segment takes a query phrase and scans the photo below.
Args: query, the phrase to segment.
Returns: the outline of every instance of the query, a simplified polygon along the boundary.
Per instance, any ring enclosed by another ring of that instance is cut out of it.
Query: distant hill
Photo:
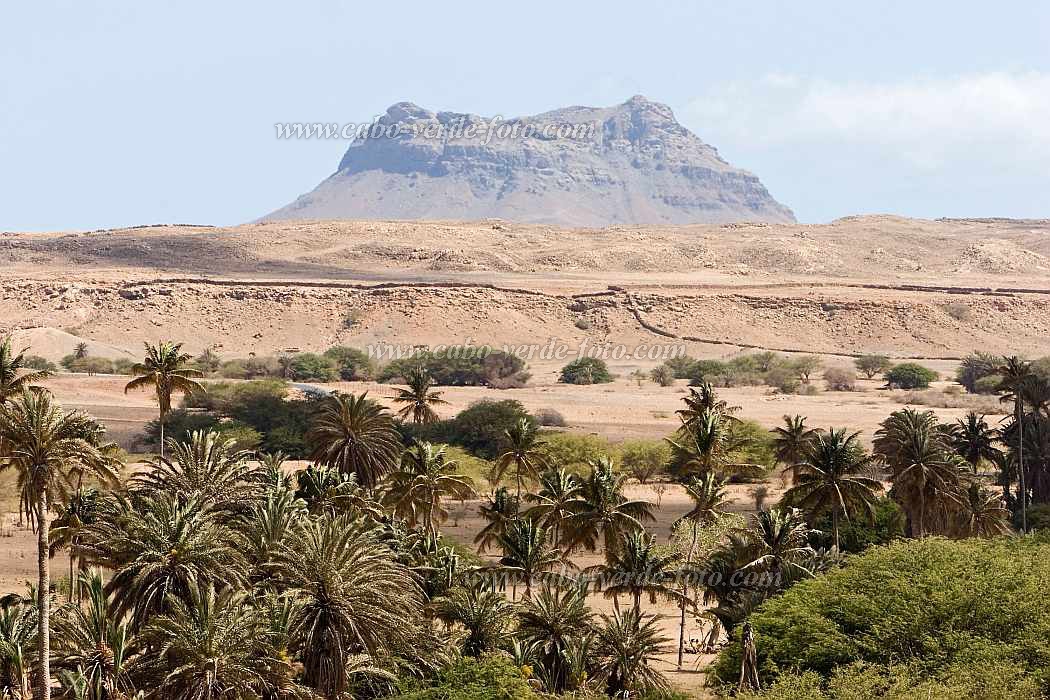
[[[639,96],[609,108],[569,107],[529,117],[500,122],[470,114],[429,111],[407,101],[393,105],[378,121],[375,135],[353,140],[335,172],[313,190],[263,219],[267,220],[306,219],[497,219],[576,226],[600,226],[620,224],[674,224],[749,221],[793,223],[793,211],[775,200],[755,175],[730,165],[710,146],[677,122],[670,108]]]

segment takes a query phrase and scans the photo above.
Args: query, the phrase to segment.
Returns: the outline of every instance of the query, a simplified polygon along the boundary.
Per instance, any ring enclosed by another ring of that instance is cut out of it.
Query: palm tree
[[[438,524],[444,522],[448,515],[441,502],[448,498],[463,500],[475,496],[472,479],[457,473],[457,463],[447,458],[445,445],[436,447],[428,442],[417,442],[402,455],[402,469],[392,474],[386,501],[393,509],[396,514],[407,518],[411,527],[422,521],[425,531],[436,538]]]
[[[562,468],[546,470],[539,477],[539,492],[525,495],[526,500],[535,504],[526,511],[525,516],[540,521],[553,531],[552,541],[557,546],[561,546],[563,538],[562,525],[572,514],[571,505],[580,493],[581,487],[580,482],[576,475]]]
[[[25,354],[28,350],[28,347],[17,353],[13,350],[11,337],[7,336],[0,340],[0,403],[5,403],[20,394],[26,388],[38,389],[33,384],[45,380],[51,373],[44,370],[32,370],[27,366]]]
[[[138,473],[132,479],[132,488],[145,492],[166,492],[176,494],[185,502],[193,500],[201,505],[232,513],[245,512],[259,498],[264,480],[261,470],[251,463],[251,452],[237,450],[232,439],[224,438],[221,433],[197,431],[192,434],[187,442],[170,441],[170,457],[160,457],[149,470]]]
[[[490,544],[497,543],[511,523],[518,519],[520,501],[516,497],[511,495],[505,487],[501,487],[496,490],[487,503],[480,506],[479,511],[482,517],[488,523],[478,533],[475,537],[474,542],[478,547],[479,552],[484,553]]]
[[[753,527],[748,528],[741,533],[754,552],[752,560],[744,566],[742,570],[756,570],[770,573],[775,581],[780,580],[784,575],[809,577],[813,573],[801,564],[814,554],[808,543],[810,530],[797,509],[772,509],[757,513]]]
[[[213,583],[204,585],[190,580],[187,599],[174,598],[168,613],[153,620],[143,632],[144,639],[156,651],[145,670],[158,697],[245,700],[259,698],[280,688],[290,669],[289,662],[281,658],[268,642],[264,618],[254,606],[250,605],[245,592],[233,590],[217,591]]]
[[[521,575],[525,586],[524,598],[528,600],[531,596],[533,583],[546,577],[552,569],[567,562],[557,547],[549,545],[547,528],[530,519],[517,519],[509,524],[505,532],[498,538],[503,550],[503,555],[499,562],[500,569]]]
[[[762,469],[756,465],[734,464],[730,461],[731,454],[744,443],[732,430],[733,420],[720,411],[708,409],[693,418],[689,424],[683,423],[679,431],[681,435],[678,441],[667,437],[667,441],[676,452],[676,458],[683,473],[703,478],[709,473],[713,472],[722,476],[730,474],[758,474]]]
[[[799,465],[803,458],[805,451],[816,435],[818,431],[807,427],[805,423],[806,418],[800,415],[783,415],[784,425],[773,429],[775,455],[776,461],[792,471],[792,486],[799,483],[800,470]]]
[[[597,628],[594,649],[599,677],[605,685],[607,694],[611,696],[627,697],[652,691],[666,691],[670,687],[666,678],[654,668],[656,657],[668,650],[667,644],[670,640],[660,632],[660,616],[646,615],[633,608],[617,612],[613,616],[601,615],[602,624]]]
[[[297,487],[295,497],[305,503],[311,514],[315,516],[322,515],[332,517],[337,514],[347,514],[351,516],[368,516],[377,521],[382,518],[383,512],[381,505],[359,485],[355,475],[343,473],[332,467],[312,465],[295,473]]]
[[[31,687],[32,647],[36,640],[38,625],[35,600],[24,599],[19,596],[4,596],[0,601],[0,697],[10,697],[22,700],[28,700],[32,694]]]
[[[843,429],[832,428],[827,432],[818,432],[804,449],[800,466],[801,472],[800,483],[784,494],[784,504],[801,508],[813,517],[830,511],[832,516],[834,548],[839,550],[839,521],[840,515],[848,520],[851,513],[863,512],[871,521],[875,517],[875,495],[882,487],[880,482],[870,476],[875,460],[865,453],[858,440],[859,432],[849,434]]]
[[[300,524],[279,549],[276,564],[277,576],[290,594],[301,601],[291,622],[293,649],[302,656],[304,682],[326,697],[334,698],[346,691],[349,681],[346,671],[353,657],[364,654],[374,658],[380,655],[394,654],[409,647],[416,632],[415,624],[421,617],[422,595],[415,577],[380,540],[378,530],[363,523],[339,516],[321,521],[307,520]]]
[[[965,497],[959,509],[958,520],[958,530],[964,537],[991,537],[1005,534],[1010,531],[1009,520],[1010,512],[1004,505],[1000,497],[981,488],[977,481],[972,481],[966,490]]]
[[[108,700],[132,696],[135,690],[132,678],[132,672],[139,658],[138,644],[126,619],[119,614],[111,597],[106,593],[104,577],[99,569],[83,572],[78,578],[77,587],[86,594],[85,605],[71,604],[58,609],[54,623],[55,639],[55,664],[58,669],[70,672],[80,671],[85,687],[84,697],[89,700]]]
[[[205,392],[205,387],[194,379],[204,376],[199,370],[187,366],[192,359],[191,355],[181,352],[182,343],[161,342],[156,345],[145,344],[146,354],[143,362],[135,364],[131,369],[131,373],[136,377],[125,385],[125,392],[151,387],[155,390],[159,408],[160,455],[163,460],[165,445],[165,420],[171,408],[172,395],[177,392],[188,395]]]
[[[535,652],[539,663],[543,668],[548,679],[547,692],[561,693],[577,685],[581,680],[571,678],[570,654],[575,645],[590,634],[592,626],[592,614],[586,603],[586,586],[577,585],[561,588],[544,583],[535,596],[524,600],[519,611],[517,633]]]
[[[0,463],[0,470],[13,468],[18,474],[24,515],[37,528],[38,542],[38,619],[37,652],[38,674],[41,684],[40,696],[45,700],[50,699],[50,573],[49,560],[50,511],[52,502],[59,501],[71,490],[71,474],[78,472],[92,472],[102,479],[115,480],[116,476],[111,470],[111,463],[99,452],[98,437],[102,434],[96,424],[85,416],[76,412],[63,412],[48,392],[35,392],[24,386],[20,395],[0,408],[0,439],[4,444],[6,459]]]
[[[591,551],[596,551],[600,540],[607,555],[614,554],[625,533],[642,529],[644,521],[655,521],[650,502],[635,500],[627,500],[622,493],[627,476],[616,473],[611,461],[604,456],[591,463],[591,471],[588,477],[582,484],[579,497],[570,503],[572,514],[567,521],[570,547],[582,546]]]
[[[98,513],[99,490],[92,488],[87,489],[79,488],[66,501],[58,506],[56,515],[51,524],[50,538],[51,558],[63,547],[69,547],[69,590],[70,602],[79,588],[76,584],[76,576],[75,572],[79,549],[80,540],[87,526],[95,521]]]
[[[624,533],[622,544],[615,554],[610,555],[606,564],[597,567],[605,583],[604,594],[606,598],[613,598],[616,605],[620,594],[628,594],[632,597],[635,609],[640,612],[642,594],[648,592],[651,604],[655,604],[657,598],[682,603],[683,595],[673,588],[676,576],[672,566],[677,558],[676,554],[662,555],[656,552],[655,537],[642,531]]]
[[[463,642],[462,653],[467,656],[478,657],[485,653],[496,651],[503,645],[510,631],[513,618],[513,607],[502,594],[481,585],[454,588],[447,597],[440,599],[437,604],[436,611],[438,618],[449,623],[459,623],[467,633]]]
[[[979,464],[983,460],[994,463],[1001,451],[994,445],[998,438],[996,430],[990,427],[984,415],[980,415],[971,410],[965,417],[959,419],[948,428],[952,445],[956,453],[970,464],[975,475]]]
[[[88,356],[88,344],[82,341],[75,344],[73,356],[77,359],[82,359]]]
[[[236,532],[226,524],[221,512],[206,508],[192,500],[184,503],[178,495],[162,491],[155,494],[112,497],[103,507],[97,521],[88,527],[83,539],[82,548],[87,558],[114,571],[106,589],[113,594],[118,613],[130,615],[133,630],[140,631],[152,617],[169,612],[174,599],[189,602],[191,584],[206,585],[213,582],[219,587],[241,585],[249,568],[239,548],[232,546],[237,540]]]
[[[959,502],[959,490],[963,461],[948,446],[946,433],[939,427],[932,411],[919,412],[912,409],[904,409],[891,414],[876,433],[874,443],[876,451],[882,456],[890,470],[890,481],[894,484],[890,494],[903,505],[918,538],[927,535],[927,525],[935,519],[946,526],[951,506]]]
[[[683,398],[686,408],[675,411],[684,426],[690,427],[704,415],[711,412],[720,414],[724,417],[734,420],[732,416],[741,408],[737,406],[731,406],[725,401],[718,398],[715,390],[709,382],[701,380],[696,386],[691,386],[687,395]]]
[[[439,418],[433,407],[439,405],[445,405],[449,403],[441,398],[442,392],[430,390],[434,385],[433,379],[425,369],[419,367],[409,373],[406,379],[408,389],[397,389],[393,401],[397,403],[407,404],[397,413],[404,421],[410,417],[416,425],[435,423]]]
[[[354,475],[358,483],[372,491],[381,478],[396,468],[402,449],[400,438],[390,414],[382,406],[367,398],[367,392],[359,395],[334,394],[325,400],[307,434],[307,443],[313,446],[310,457],[313,461],[338,469],[341,473]]]
[[[1004,402],[1013,402],[1013,417],[1019,433],[1017,443],[1019,491],[1022,521],[1022,533],[1027,533],[1027,509],[1028,493],[1026,483],[1026,468],[1024,458],[1024,393],[1026,385],[1033,381],[1034,375],[1031,368],[1031,364],[1016,356],[1004,358],[1004,363],[998,368],[998,374],[1002,377],[1001,388],[1007,392],[1000,400]]]
[[[307,514],[306,504],[289,489],[271,490],[267,495],[265,501],[255,504],[250,512],[241,516],[236,523],[236,527],[240,534],[244,545],[244,554],[251,568],[248,577],[250,582],[254,584],[270,579],[272,575],[270,569],[277,552],[291,531]]]
[[[540,471],[546,464],[547,458],[543,448],[543,442],[539,437],[537,424],[528,417],[523,417],[504,432],[509,444],[509,449],[498,457],[493,465],[492,480],[496,482],[501,481],[508,470],[512,468],[517,488],[516,494],[520,501],[523,482],[537,479]]]
[[[726,499],[725,482],[717,479],[714,474],[709,472],[703,479],[693,479],[685,485],[684,491],[692,502],[692,507],[673,525],[674,530],[683,522],[689,523],[691,534],[691,543],[683,563],[685,569],[692,567],[696,546],[699,527],[712,521],[723,512],[727,503]],[[677,668],[681,669],[683,661],[686,619],[686,610],[688,599],[688,579],[684,579],[679,603],[680,609],[680,623]]]

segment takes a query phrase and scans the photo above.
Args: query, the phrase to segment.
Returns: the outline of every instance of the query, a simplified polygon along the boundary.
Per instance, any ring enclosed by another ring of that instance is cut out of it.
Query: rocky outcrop
[[[677,122],[670,108],[639,96],[611,108],[570,107],[534,116],[507,120],[450,112],[432,112],[408,102],[394,104],[369,130],[351,143],[334,174],[293,203],[268,215],[266,219],[498,219],[577,226],[648,224],[719,223],[739,221],[793,222],[792,211],[775,200],[755,175],[730,165],[710,146]]]

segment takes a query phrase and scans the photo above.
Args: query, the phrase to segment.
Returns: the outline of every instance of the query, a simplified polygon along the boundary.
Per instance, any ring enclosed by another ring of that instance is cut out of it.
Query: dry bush
[[[963,394],[949,394],[935,389],[933,390],[900,392],[896,391],[891,392],[891,397],[896,403],[923,406],[934,408],[948,408],[972,410],[982,414],[1004,414],[1005,410],[996,397],[983,395]]]
[[[856,388],[856,372],[843,367],[830,367],[824,371],[823,376],[827,391],[854,391]]]

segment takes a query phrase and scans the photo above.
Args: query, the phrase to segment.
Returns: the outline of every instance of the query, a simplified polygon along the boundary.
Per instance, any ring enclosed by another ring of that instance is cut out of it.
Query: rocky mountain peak
[[[577,226],[746,221],[794,222],[792,211],[775,201],[755,175],[729,165],[715,150],[679,123],[670,107],[637,95],[621,104],[603,108],[573,106],[525,117],[505,119],[450,111],[434,112],[407,101],[391,105],[369,135],[356,138],[347,149],[336,172],[311,192],[265,218],[276,219],[467,219],[496,218]]]

